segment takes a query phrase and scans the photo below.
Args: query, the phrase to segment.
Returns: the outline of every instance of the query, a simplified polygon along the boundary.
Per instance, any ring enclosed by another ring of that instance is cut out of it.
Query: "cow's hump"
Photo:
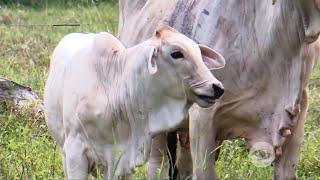
[[[123,44],[115,37],[111,34],[106,32],[102,32],[98,34],[97,35],[94,40],[93,47],[93,48],[95,52],[96,53],[102,56],[103,56],[110,52],[121,52],[125,50],[125,48]]]

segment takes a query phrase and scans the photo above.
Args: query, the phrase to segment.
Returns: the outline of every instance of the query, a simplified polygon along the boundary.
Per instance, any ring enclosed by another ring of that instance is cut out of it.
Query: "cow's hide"
[[[177,1],[167,0],[158,1],[144,0],[120,0],[120,17],[119,30],[120,38],[127,46],[131,46],[146,39],[158,24],[167,24],[179,30],[196,41],[207,45],[220,51],[226,58],[227,64],[224,69],[214,71],[213,74],[223,81],[226,91],[220,102],[212,108],[204,109],[194,105],[190,111],[191,148],[193,159],[193,169],[194,177],[202,179],[216,176],[212,170],[215,153],[206,154],[211,152],[225,139],[244,137],[247,140],[249,147],[257,142],[263,141],[268,143],[274,147],[276,156],[275,163],[275,179],[295,178],[295,168],[297,163],[307,108],[307,83],[314,63],[318,55],[316,48],[316,43],[312,43],[317,39],[320,31],[320,14],[319,10],[320,4],[318,0],[279,0],[273,5],[271,1],[251,0],[200,0],[196,1],[192,0]],[[203,161],[209,162],[205,168],[200,167]],[[148,166],[156,166],[150,162]]]

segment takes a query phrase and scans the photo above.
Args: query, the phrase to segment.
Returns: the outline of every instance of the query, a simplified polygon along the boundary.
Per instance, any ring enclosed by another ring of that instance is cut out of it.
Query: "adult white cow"
[[[159,23],[168,24],[196,41],[217,49],[225,56],[227,63],[225,68],[213,72],[223,83],[225,87],[225,93],[221,100],[214,106],[208,109],[203,109],[195,105],[190,112],[191,147],[193,158],[193,170],[185,171],[189,167],[188,163],[183,163],[183,167],[180,172],[188,172],[184,177],[191,175],[199,179],[206,179],[216,177],[213,168],[217,153],[216,149],[223,140],[235,138],[245,138],[249,146],[261,141],[270,144],[276,154],[274,179],[292,179],[296,177],[295,169],[298,161],[300,144],[302,140],[303,128],[307,110],[307,85],[311,70],[318,55],[314,43],[320,34],[320,0],[279,0],[272,5],[271,1],[261,0],[147,0],[120,0],[120,16],[119,31],[121,41],[130,46],[146,39]],[[154,168],[159,166],[163,158],[159,152],[166,150],[165,135],[155,139],[149,165],[151,178],[155,173]]]
[[[89,172],[98,165],[103,165],[105,172],[105,177],[109,179],[119,176],[132,173],[135,167],[143,164],[149,156],[150,143],[151,137],[160,132],[168,131],[178,126],[186,116],[188,108],[194,102],[203,107],[210,107],[223,93],[223,86],[210,72],[208,68],[214,69],[223,67],[225,63],[224,58],[213,50],[205,46],[197,44],[190,39],[167,26],[163,26],[157,30],[151,38],[142,43],[127,49],[113,36],[107,33],[91,34],[72,33],[64,37],[54,51],[51,62],[50,73],[46,85],[44,95],[44,102],[46,122],[53,137],[63,149],[62,156],[66,175],[68,179],[86,179]]]

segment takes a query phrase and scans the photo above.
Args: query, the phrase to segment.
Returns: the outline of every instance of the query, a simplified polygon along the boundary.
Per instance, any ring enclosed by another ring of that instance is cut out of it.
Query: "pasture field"
[[[30,87],[41,97],[48,72],[50,55],[61,38],[69,32],[93,32],[108,31],[114,34],[117,32],[118,16],[118,3],[102,3],[98,6],[90,5],[83,6],[70,4],[66,6],[56,5],[36,8],[21,6],[0,6],[0,77],[4,77]],[[9,109],[0,109],[0,179],[60,179],[64,178],[59,148],[48,134],[42,113],[33,113],[27,108],[20,112],[15,112]],[[310,82],[309,114],[306,122],[298,173],[300,179],[320,179],[320,65],[315,65]],[[273,179],[273,166],[263,168],[254,166],[249,160],[243,139],[235,141],[226,141],[222,146],[221,152],[217,166],[218,173],[221,179]],[[135,175],[135,179],[146,179],[146,167],[141,167]],[[80,26],[64,27],[50,26],[50,24],[80,24]]]

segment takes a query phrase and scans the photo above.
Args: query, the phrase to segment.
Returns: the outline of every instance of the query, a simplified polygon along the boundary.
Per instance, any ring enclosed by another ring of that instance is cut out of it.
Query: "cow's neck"
[[[199,16],[195,25],[200,24],[202,27],[196,27],[192,36],[199,42],[207,44],[211,47],[220,51],[226,57],[226,68],[214,72],[218,79],[221,79],[225,87],[226,91],[224,99],[221,104],[221,118],[233,123],[224,123],[233,126],[244,126],[265,127],[267,126],[271,135],[279,135],[278,130],[282,127],[289,126],[290,122],[284,108],[291,107],[295,108],[296,103],[300,96],[301,92],[301,83],[302,69],[305,68],[305,63],[300,56],[300,52],[305,43],[302,41],[303,37],[303,26],[296,2],[289,0],[277,1],[277,5],[271,5],[271,1],[250,0],[249,2],[239,1],[224,1],[222,0],[215,3],[208,2],[202,6],[208,11],[201,11]],[[279,137],[272,137],[273,143],[276,144]],[[242,136],[241,131],[237,135]],[[224,130],[225,127],[220,127]],[[208,21],[212,23],[205,23]]]
[[[278,1],[276,5],[273,6],[267,5],[267,2],[261,2],[263,7],[260,8],[266,8],[266,11],[272,11],[272,13],[269,13],[269,16],[263,16],[263,24],[261,21],[260,26],[256,27],[258,32],[257,33],[259,36],[259,32],[264,32],[265,37],[263,38],[269,37],[267,42],[265,42],[265,46],[261,46],[269,50],[265,53],[270,53],[275,52],[282,56],[273,58],[277,61],[289,61],[300,52],[301,46],[305,44],[304,40],[304,30],[302,18],[303,16],[300,11],[299,7],[299,3],[295,0],[284,0],[282,1]],[[269,32],[266,32],[266,27]]]
[[[221,52],[227,60],[225,68],[213,72],[217,77],[223,81],[225,88],[235,95],[232,99],[239,95],[244,94],[251,98],[256,95],[257,91],[261,92],[270,87],[282,89],[276,83],[284,85],[288,80],[290,73],[299,74],[299,70],[295,72],[290,72],[293,66],[298,66],[299,62],[296,60],[303,42],[301,41],[303,30],[303,26],[296,5],[290,0],[277,1],[277,5],[271,5],[271,1],[250,0],[249,2],[239,1],[225,1],[221,0],[214,3],[210,1],[203,1],[194,25],[193,33],[190,36],[201,43],[207,44],[211,47]]]

